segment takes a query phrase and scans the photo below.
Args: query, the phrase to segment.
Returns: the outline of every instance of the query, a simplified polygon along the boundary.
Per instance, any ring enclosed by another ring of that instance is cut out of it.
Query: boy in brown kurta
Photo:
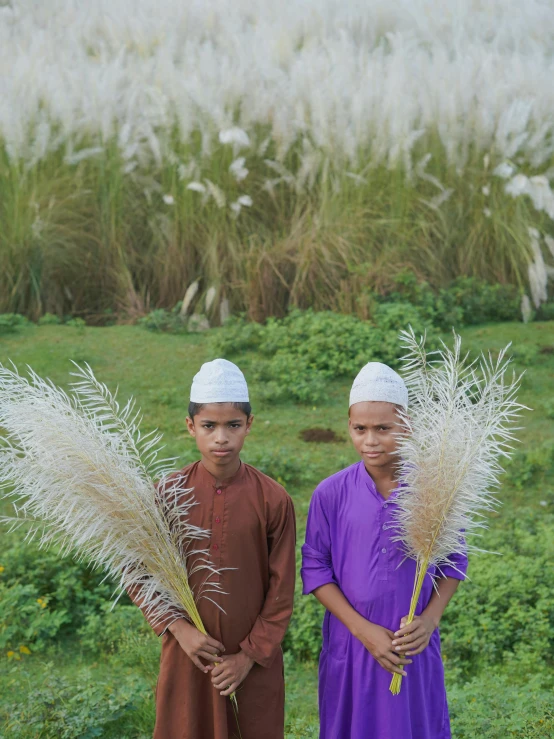
[[[190,433],[195,437],[202,459],[175,473],[183,479],[183,489],[193,488],[197,505],[191,509],[189,523],[211,531],[209,549],[214,566],[222,572],[216,578],[225,594],[209,594],[225,612],[205,597],[198,604],[201,618],[209,636],[204,636],[184,618],[168,620],[152,627],[163,638],[160,671],[156,694],[156,722],[153,739],[228,739],[240,736],[229,695],[236,691],[241,739],[284,739],[284,676],[281,644],[292,613],[295,573],[295,519],[292,501],[280,485],[253,467],[241,462],[239,455],[253,420],[244,376],[235,365],[220,359],[204,365],[194,379],[187,423]],[[191,576],[191,583],[196,593],[207,574],[201,571]]]

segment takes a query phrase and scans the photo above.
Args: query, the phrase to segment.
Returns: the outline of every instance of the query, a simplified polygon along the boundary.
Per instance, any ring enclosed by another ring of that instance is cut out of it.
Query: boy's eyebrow
[[[206,419],[208,418],[204,418],[200,419],[201,423],[208,423],[212,424],[223,423],[238,423],[242,420],[240,418],[238,419],[234,419],[226,421],[220,422],[214,420]]]

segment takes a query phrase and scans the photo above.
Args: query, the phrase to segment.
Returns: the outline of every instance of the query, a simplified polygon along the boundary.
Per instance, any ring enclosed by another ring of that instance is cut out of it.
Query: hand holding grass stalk
[[[74,375],[77,379],[68,394],[29,370],[29,379],[0,365],[0,460],[0,486],[6,498],[13,500],[17,516],[1,519],[15,527],[29,523],[28,540],[39,534],[41,546],[58,542],[64,552],[74,551],[79,558],[86,558],[116,580],[121,588],[137,593],[143,609],[153,627],[184,617],[202,633],[206,634],[197,606],[198,599],[223,593],[212,577],[218,574],[201,544],[210,539],[210,532],[193,526],[188,521],[190,508],[196,504],[191,490],[183,490],[180,477],[168,477],[173,460],[159,460],[161,436],[154,432],[143,437],[140,430],[140,415],[131,399],[122,409],[106,387],[97,381],[90,367],[78,368]],[[199,592],[193,592],[188,578],[196,572],[206,573]],[[161,479],[162,495],[157,495],[156,479]]]
[[[416,574],[407,625],[413,620],[424,579],[430,566],[454,566],[450,556],[464,550],[483,551],[465,542],[465,537],[486,527],[484,516],[498,504],[490,490],[498,487],[502,469],[498,458],[510,456],[515,421],[524,407],[515,400],[522,377],[514,375],[506,380],[508,362],[504,348],[496,360],[483,356],[471,363],[461,352],[461,338],[455,334],[453,350],[443,344],[442,350],[426,354],[424,338],[417,340],[411,329],[401,334],[407,350],[403,360],[407,371],[404,376],[410,395],[409,414],[402,414],[408,433],[401,436],[398,451],[400,457],[399,476],[403,483],[396,498],[396,541],[401,542],[407,556],[416,560]],[[402,675],[394,675],[389,688],[394,695],[400,692]]]

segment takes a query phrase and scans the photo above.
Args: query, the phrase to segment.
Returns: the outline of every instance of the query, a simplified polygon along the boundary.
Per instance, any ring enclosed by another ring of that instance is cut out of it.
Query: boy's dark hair
[[[248,402],[233,402],[232,404],[235,409],[243,412],[248,419],[252,412],[251,404]],[[188,407],[188,415],[193,421],[195,416],[203,409],[205,404],[200,403],[196,403],[191,401]]]

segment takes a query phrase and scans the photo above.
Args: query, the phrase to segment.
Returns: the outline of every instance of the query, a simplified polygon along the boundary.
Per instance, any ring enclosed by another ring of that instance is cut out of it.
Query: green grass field
[[[466,347],[472,350],[497,350],[510,341],[514,341],[517,370],[525,369],[520,400],[533,409],[525,412],[518,458],[501,491],[502,509],[493,517],[487,539],[504,558],[484,555],[471,566],[472,580],[462,587],[446,620],[444,646],[455,737],[551,737],[554,730],[554,702],[544,695],[552,686],[553,609],[551,593],[541,593],[553,579],[526,569],[541,556],[546,563],[552,554],[554,494],[550,448],[554,434],[554,322],[545,323],[488,325],[462,331]],[[27,654],[20,652],[10,658],[0,649],[0,737],[146,737],[151,733],[154,714],[152,691],[156,675],[158,642],[147,631],[133,628],[107,642],[101,652],[90,651],[76,631],[63,631]],[[169,456],[176,456],[182,464],[195,459],[195,448],[185,424],[190,382],[202,362],[210,358],[210,334],[174,335],[151,333],[129,325],[100,328],[60,326],[29,327],[16,334],[0,337],[0,362],[11,360],[22,370],[27,363],[38,373],[65,387],[70,380],[71,361],[89,363],[98,377],[112,388],[118,386],[121,399],[134,395],[144,411],[144,431],[157,427],[163,431]],[[256,385],[251,388],[255,420],[243,457],[254,462],[266,458],[295,462],[294,482],[286,484],[296,506],[300,548],[311,491],[319,480],[356,459],[347,436],[347,382],[336,382],[322,404],[304,406],[291,403],[272,405],[260,402]],[[287,737],[317,737],[317,669],[313,661],[303,661],[292,646],[287,655]],[[0,542],[0,582],[24,584],[33,580],[20,563],[17,578],[8,582],[10,562],[23,562],[21,535],[2,532]],[[517,582],[509,579],[521,563],[523,591],[535,576],[539,595],[530,603],[518,602]],[[304,442],[300,437],[302,430],[329,427],[340,439],[331,443]],[[512,585],[498,599],[491,589],[489,567],[491,559]],[[0,601],[0,640],[10,629],[9,612]],[[507,631],[495,652],[483,632]],[[239,361],[247,377],[257,358],[250,352]],[[508,605],[513,591],[514,613],[507,616]],[[36,597],[49,596],[36,585]],[[519,617],[534,608],[528,622]],[[295,634],[302,634],[302,624],[294,626]],[[310,622],[310,633],[316,633],[317,624]]]

